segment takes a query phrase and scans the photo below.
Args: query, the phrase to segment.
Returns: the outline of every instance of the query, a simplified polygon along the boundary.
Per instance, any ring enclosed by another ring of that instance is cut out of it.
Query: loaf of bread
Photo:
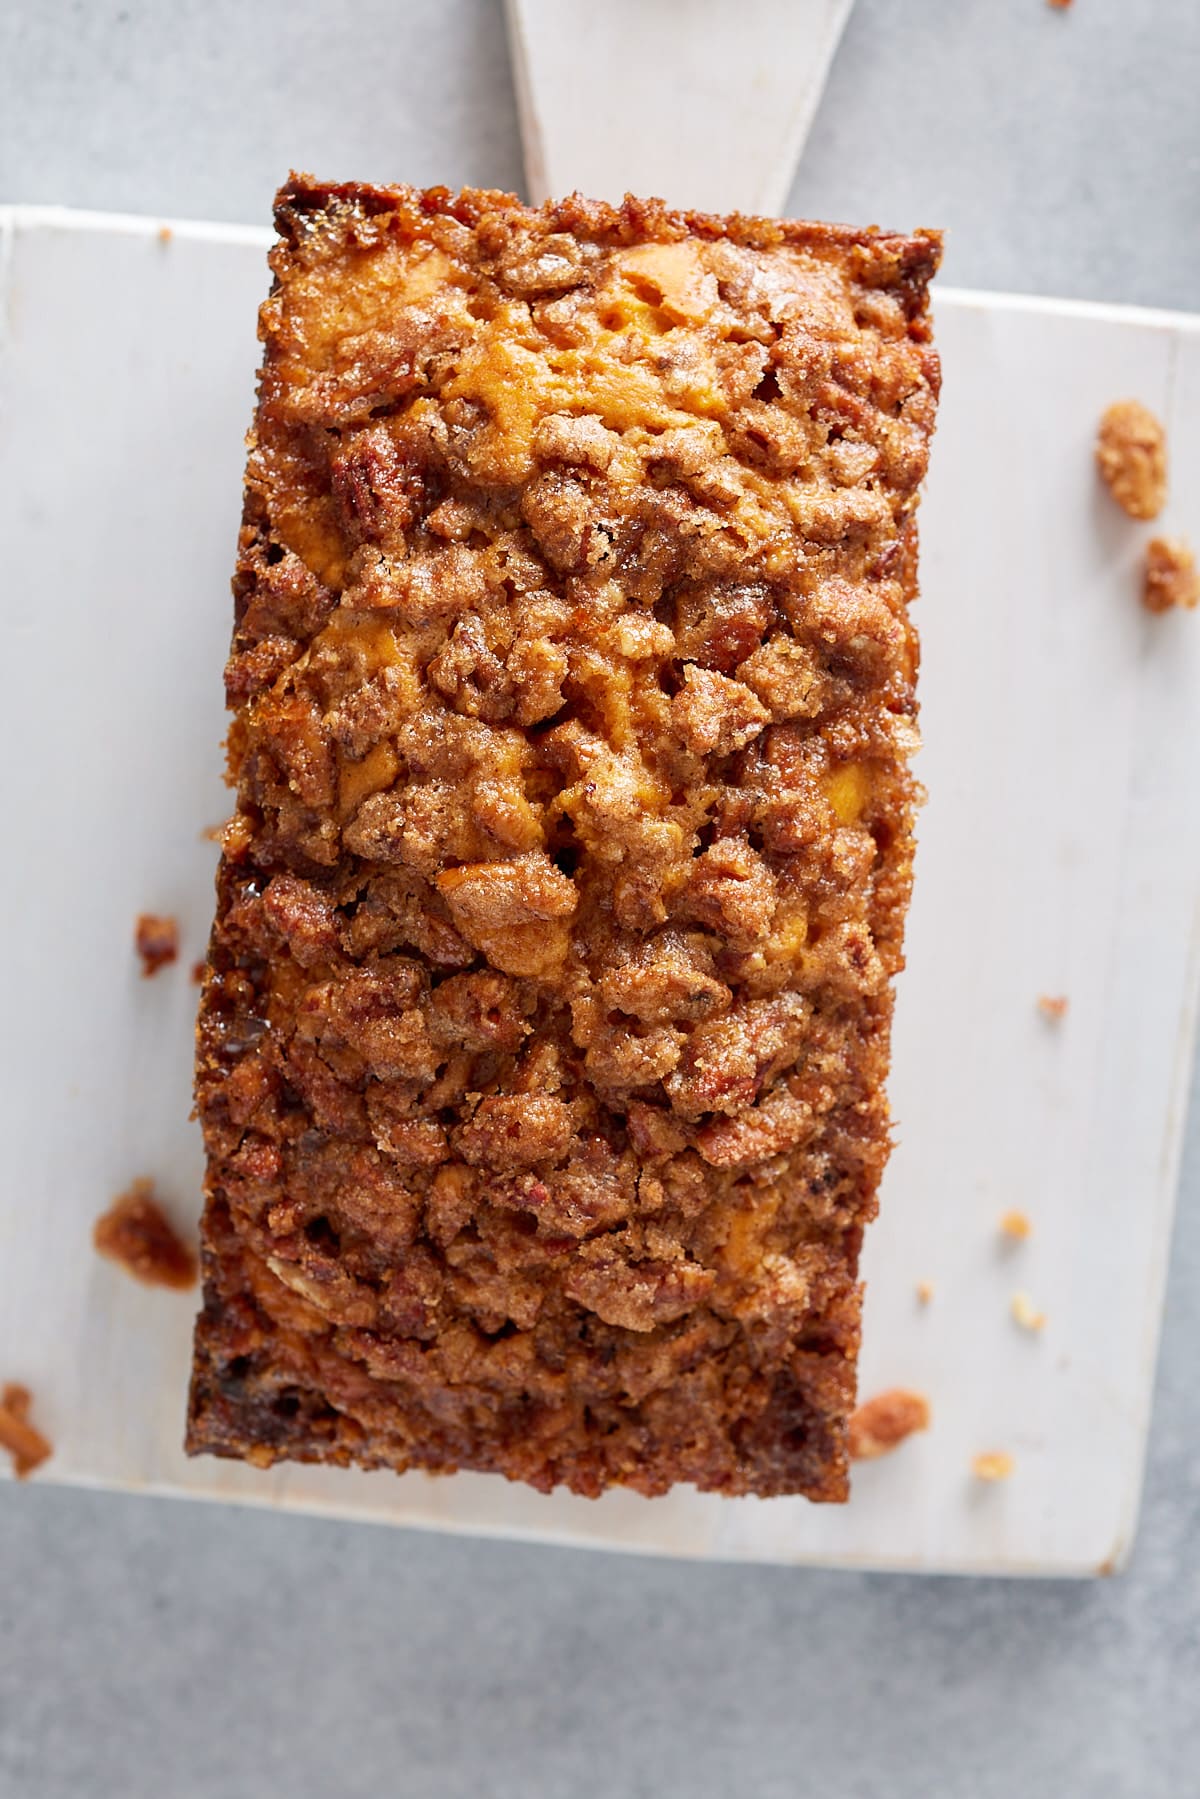
[[[250,445],[227,687],[236,814],[226,829],[198,1036],[197,1094],[208,1156],[203,1312],[197,1328],[188,1447],[266,1464],[284,1458],[445,1472],[468,1468],[593,1495],[616,1483],[658,1495],[678,1481],[721,1492],[844,1498],[860,1317],[857,1259],[890,1141],[884,1080],[912,857],[917,502],[939,388],[926,308],[938,236],[672,212],[658,202],[523,204],[500,193],[324,185],[296,176],[279,196],[258,411]]]

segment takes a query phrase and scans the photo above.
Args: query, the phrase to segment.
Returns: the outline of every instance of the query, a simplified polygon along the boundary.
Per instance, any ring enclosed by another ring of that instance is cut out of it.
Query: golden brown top
[[[418,1434],[425,1465],[502,1466],[539,1482],[694,1479],[730,1490],[841,1490],[840,1438],[857,1330],[856,1252],[886,1148],[887,1024],[909,882],[915,663],[915,509],[939,383],[924,307],[938,239],[567,202],[533,211],[500,194],[328,188],[298,177],[280,197],[275,291],[261,313],[266,355],[250,457],[229,690],[239,814],[230,830],[201,1041],[200,1104],[218,1189],[282,1360],[310,1370],[320,1332],[336,1332],[320,1390],[382,1442],[398,1389],[361,1391],[367,1376],[441,1394]],[[511,1408],[488,1434],[477,1382]],[[476,1420],[448,1447],[454,1405]]]
[[[716,222],[628,204],[621,212],[576,202],[534,213],[501,196],[355,190],[353,204],[301,185],[282,195],[278,290],[262,312],[268,352],[251,483],[269,489],[277,571],[264,579],[273,628],[280,586],[302,580],[307,602],[285,734],[325,738],[307,754],[280,741],[279,693],[249,714],[244,744],[265,728],[288,787],[280,802],[313,862],[331,864],[343,844],[368,859],[403,864],[438,885],[460,930],[477,943],[481,913],[503,917],[495,965],[522,976],[561,965],[577,893],[546,860],[565,843],[610,874],[616,915],[633,932],[652,928],[693,871],[696,837],[721,803],[720,766],[742,787],[753,769],[770,848],[794,855],[822,824],[854,827],[869,799],[871,759],[907,751],[913,657],[894,550],[926,464],[938,371],[915,295],[936,259],[936,243],[756,221]],[[262,600],[240,631],[255,653],[235,692],[263,660]],[[865,682],[888,693],[869,720],[849,706]],[[775,907],[785,962],[796,934],[795,907]],[[813,726],[839,723],[835,746]],[[520,863],[516,887],[498,866]]]

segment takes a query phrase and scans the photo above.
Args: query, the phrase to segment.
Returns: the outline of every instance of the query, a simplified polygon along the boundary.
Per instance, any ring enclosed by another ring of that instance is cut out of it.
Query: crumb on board
[[[195,1253],[180,1239],[155,1196],[153,1182],[139,1178],[95,1223],[92,1242],[99,1253],[116,1262],[142,1283],[182,1290],[194,1286],[197,1269]]]
[[[142,973],[145,978],[153,976],[163,967],[176,961],[179,953],[179,931],[176,919],[168,915],[142,914],[137,917],[135,932],[135,948],[142,962]]]
[[[1048,5],[1052,10],[1065,11],[1069,10],[1074,0],[1047,0]]]
[[[1182,537],[1153,537],[1146,547],[1142,597],[1144,608],[1158,615],[1174,609],[1193,609],[1200,603],[1200,575],[1194,554],[1188,542]]]
[[[1009,1453],[1001,1451],[990,1451],[976,1454],[971,1460],[971,1471],[975,1478],[984,1482],[995,1482],[1004,1480],[1010,1477],[1015,1467],[1014,1459]]]
[[[859,1406],[850,1419],[848,1429],[848,1451],[852,1461],[875,1459],[891,1452],[910,1435],[928,1428],[930,1420],[930,1407],[924,1395],[906,1389],[891,1389],[876,1395]]]
[[[1033,1225],[1027,1214],[1019,1209],[1011,1209],[1004,1212],[999,1221],[999,1228],[1002,1235],[1014,1241],[1023,1241],[1031,1235]]]
[[[1041,1331],[1046,1322],[1046,1315],[1037,1309],[1029,1295],[1023,1291],[1018,1291],[1013,1294],[1010,1304],[1011,1314],[1015,1323],[1024,1330],[1035,1333]]]
[[[1059,1022],[1066,1016],[1069,1005],[1069,1001],[1066,995],[1048,995],[1044,994],[1038,996],[1037,1007],[1040,1014],[1050,1022]]]
[[[201,960],[193,963],[190,973],[190,979],[193,985],[202,986],[205,978],[206,970],[206,962]]]
[[[1145,521],[1157,517],[1165,503],[1167,488],[1166,436],[1161,424],[1147,408],[1136,400],[1121,400],[1109,406],[1101,418],[1096,441],[1096,459],[1099,471],[1115,502],[1132,518]]]
[[[920,1305],[927,1306],[932,1302],[935,1292],[935,1285],[931,1280],[923,1279],[917,1282],[915,1290],[917,1299]]]
[[[6,1384],[0,1392],[0,1444],[12,1457],[15,1475],[19,1479],[24,1479],[52,1454],[52,1444],[28,1421],[32,1400],[28,1389],[18,1384]]]
[[[160,243],[165,245],[170,243],[174,235],[172,227],[168,224],[163,223],[159,228],[157,234]]]

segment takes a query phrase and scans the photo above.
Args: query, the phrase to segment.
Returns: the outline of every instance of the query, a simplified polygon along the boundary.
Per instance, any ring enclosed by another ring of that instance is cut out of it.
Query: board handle
[[[535,203],[575,191],[614,202],[628,191],[683,207],[774,215],[781,212],[853,0],[632,0],[605,0],[604,6],[567,5],[561,0],[505,0],[529,196]]]

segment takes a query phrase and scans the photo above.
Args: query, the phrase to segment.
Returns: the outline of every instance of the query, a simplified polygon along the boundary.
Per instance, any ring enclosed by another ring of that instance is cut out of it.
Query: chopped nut
[[[442,871],[436,878],[436,891],[446,900],[456,928],[502,972],[519,976],[551,976],[562,963],[569,939],[566,924],[576,909],[578,894],[573,882],[550,862],[545,853],[537,852],[518,860],[462,865]]]
[[[861,1404],[850,1418],[847,1438],[850,1458],[855,1461],[875,1459],[896,1449],[909,1435],[928,1429],[931,1409],[924,1395],[904,1389],[892,1389],[877,1395]]]
[[[1178,537],[1155,537],[1147,544],[1142,598],[1145,609],[1157,615],[1176,608],[1193,609],[1200,603],[1200,575],[1192,549],[1185,539]]]
[[[1069,1002],[1066,996],[1039,995],[1037,1002],[1038,1010],[1044,1018],[1052,1022],[1061,1021],[1067,1013]]]
[[[971,1471],[978,1480],[985,1482],[996,1482],[1009,1478],[1013,1472],[1015,1465],[1013,1457],[1005,1451],[980,1452],[972,1458]]]
[[[1012,1295],[1011,1306],[1012,1316],[1017,1325],[1030,1332],[1039,1332],[1046,1323],[1046,1315],[1036,1309],[1029,1295],[1021,1290]]]
[[[1145,521],[1157,517],[1166,501],[1167,474],[1165,434],[1159,421],[1139,401],[1127,400],[1113,403],[1102,416],[1095,447],[1098,469],[1114,500],[1130,517]]]
[[[119,1264],[142,1283],[183,1290],[195,1284],[197,1259],[180,1239],[155,1197],[153,1182],[141,1178],[96,1221],[92,1237],[96,1251]]]
[[[1023,1211],[1014,1209],[1004,1212],[999,1221],[999,1229],[1004,1236],[1016,1241],[1025,1240],[1030,1236],[1033,1227],[1029,1218]]]
[[[927,1279],[923,1279],[917,1282],[915,1291],[918,1302],[923,1306],[929,1306],[935,1294],[935,1287],[933,1282]]]
[[[159,969],[176,961],[179,948],[179,935],[177,922],[173,917],[143,914],[136,919],[135,946],[143,965],[143,977],[148,978],[156,974]]]
[[[16,1384],[6,1384],[0,1392],[0,1445],[12,1455],[16,1478],[24,1479],[52,1454],[52,1444],[28,1422],[28,1416],[31,1405],[31,1396],[27,1388]]]

